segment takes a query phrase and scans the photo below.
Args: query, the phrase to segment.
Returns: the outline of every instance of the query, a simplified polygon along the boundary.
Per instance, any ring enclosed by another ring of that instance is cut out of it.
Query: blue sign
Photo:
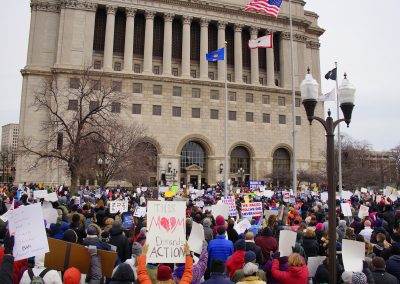
[[[264,186],[264,181],[250,181],[249,183],[250,187],[249,185],[250,189],[260,188],[258,187]]]

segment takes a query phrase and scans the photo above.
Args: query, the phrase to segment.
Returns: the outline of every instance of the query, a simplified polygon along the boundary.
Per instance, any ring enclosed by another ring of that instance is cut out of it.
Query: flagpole
[[[339,192],[340,200],[342,197],[342,165],[341,158],[342,152],[341,139],[340,128],[340,124],[337,125],[338,145],[338,178],[339,188]],[[337,62],[335,62],[336,74],[336,93],[337,113],[337,117],[338,121],[340,119],[339,102],[338,80],[338,71]]]
[[[224,143],[224,172],[225,196],[228,196],[229,192],[228,187],[228,152],[227,148],[228,138],[228,99],[227,78],[227,42],[225,41],[224,55],[225,67],[225,119],[224,123],[225,123],[224,127],[225,132]]]
[[[297,195],[297,179],[296,156],[296,134],[295,127],[296,123],[295,106],[295,97],[294,74],[294,67],[293,44],[293,30],[292,19],[291,0],[289,0],[289,10],[290,32],[290,40],[291,62],[291,76],[292,98],[292,139],[293,143],[292,166],[292,170],[293,178],[292,176],[293,184],[293,192],[296,197]]]

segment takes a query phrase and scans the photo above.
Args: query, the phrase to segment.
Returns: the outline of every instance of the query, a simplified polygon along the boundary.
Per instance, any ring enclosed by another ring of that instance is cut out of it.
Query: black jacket
[[[4,255],[3,258],[3,262],[0,269],[0,279],[2,284],[13,284],[13,273],[14,257],[9,255]]]
[[[250,242],[246,241],[246,251],[253,251],[256,255],[256,261],[260,266],[264,265],[264,259],[262,251],[260,247],[253,242]]]
[[[228,240],[232,241],[233,244],[237,243],[236,242],[239,238],[239,236],[237,232],[234,228],[229,228],[228,226],[227,230]]]
[[[129,244],[128,240],[124,234],[123,233],[121,228],[114,228],[114,227],[110,229],[110,238],[109,243],[117,247],[117,250],[118,256],[121,262],[125,262],[126,259],[130,258],[131,254],[129,250]]]
[[[134,273],[132,269],[129,264],[125,263],[121,263],[117,268],[112,277],[110,284],[122,284],[133,283],[135,280]]]
[[[392,284],[398,284],[399,282],[397,278],[391,274],[387,272],[383,269],[375,269],[372,273],[375,283]]]
[[[306,256],[309,257],[319,256],[319,244],[316,238],[317,237],[308,237],[304,236],[303,239],[303,246]]]

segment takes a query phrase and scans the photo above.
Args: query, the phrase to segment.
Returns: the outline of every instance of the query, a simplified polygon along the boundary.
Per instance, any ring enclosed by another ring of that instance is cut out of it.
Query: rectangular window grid
[[[211,109],[210,112],[210,119],[219,119],[219,110],[215,109]]]
[[[229,120],[236,121],[236,111],[229,111],[228,116],[229,116]]]
[[[200,89],[198,88],[193,88],[192,91],[192,98],[200,98],[201,94],[200,96]]]
[[[141,65],[139,64],[134,64],[134,73],[141,73]]]
[[[246,93],[246,102],[249,103],[253,103],[254,101],[254,97],[252,93]]]
[[[179,96],[181,96],[182,88],[179,86],[173,86],[173,96],[181,97]]]
[[[252,112],[246,112],[246,121],[249,122],[254,122],[254,113]]]
[[[162,111],[161,105],[153,105],[153,115],[157,116],[161,116],[161,109]]]
[[[263,113],[262,117],[263,121],[263,123],[270,123],[270,114],[268,113]]]
[[[278,99],[278,105],[281,106],[285,106],[285,97],[279,96]]]
[[[270,104],[270,96],[268,95],[263,95],[262,98],[262,103],[265,104]]]
[[[228,92],[228,100],[231,101],[236,101],[236,92]]]
[[[286,115],[279,115],[279,124],[286,124]]]
[[[301,116],[296,116],[296,125],[301,125]]]
[[[121,103],[117,102],[112,102],[111,108],[111,112],[114,113],[120,113],[121,111]]]
[[[133,104],[132,107],[132,114],[141,114],[141,104]]]
[[[153,85],[153,94],[156,95],[162,95],[162,85]]]
[[[200,108],[192,108],[192,118],[200,118]]]
[[[172,116],[175,117],[181,117],[181,107],[173,106],[172,109]]]
[[[133,83],[133,93],[142,93],[142,83]]]

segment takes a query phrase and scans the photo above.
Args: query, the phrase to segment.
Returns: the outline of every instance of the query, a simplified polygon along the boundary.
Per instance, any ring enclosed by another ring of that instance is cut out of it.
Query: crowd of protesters
[[[83,275],[76,267],[70,267],[63,272],[45,268],[43,254],[29,259],[14,261],[13,254],[14,236],[10,236],[6,223],[0,221],[0,238],[3,245],[0,249],[0,283],[64,283],[68,284],[81,283],[194,283],[220,284],[237,283],[244,284],[283,283],[329,283],[328,259],[317,268],[315,276],[310,277],[307,265],[309,257],[326,256],[330,240],[328,234],[329,222],[336,222],[337,269],[338,283],[400,283],[400,219],[399,202],[384,197],[376,203],[376,194],[371,192],[355,194],[346,202],[350,203],[353,217],[345,217],[340,206],[341,201],[337,200],[336,220],[329,220],[327,203],[322,202],[319,195],[310,191],[303,192],[284,203],[281,191],[268,198],[248,189],[234,194],[239,217],[225,219],[221,216],[213,216],[212,212],[199,207],[199,200],[205,206],[217,203],[222,194],[221,188],[206,189],[202,195],[192,198],[188,191],[180,196],[187,197],[186,222],[186,234],[188,239],[194,221],[204,227],[204,240],[201,254],[193,253],[187,243],[184,248],[185,263],[170,264],[156,263],[147,263],[146,258],[148,247],[146,243],[146,217],[133,217],[133,222],[127,226],[125,220],[128,215],[132,216],[136,206],[146,207],[147,200],[156,199],[174,200],[175,196],[150,191],[139,192],[118,188],[104,190],[99,188],[82,188],[75,196],[66,188],[56,189],[58,201],[51,203],[58,213],[57,222],[46,227],[48,237],[86,246],[91,258],[89,274]],[[341,250],[344,238],[365,243],[365,259],[362,272],[344,271]],[[0,200],[0,215],[5,214],[12,203],[15,208],[42,201],[32,199],[32,190],[38,190],[36,184],[21,188],[4,188]],[[279,214],[251,218],[250,227],[243,233],[238,233],[234,226],[241,219],[240,204],[252,201],[262,202],[264,210],[277,210]],[[279,256],[279,238],[281,229],[297,232],[297,241],[290,256]],[[111,278],[103,277],[101,259],[98,255],[98,250],[116,251],[117,259]],[[121,214],[110,214],[109,200],[128,199],[129,211]],[[370,207],[368,216],[358,218],[358,211],[361,204]]]

